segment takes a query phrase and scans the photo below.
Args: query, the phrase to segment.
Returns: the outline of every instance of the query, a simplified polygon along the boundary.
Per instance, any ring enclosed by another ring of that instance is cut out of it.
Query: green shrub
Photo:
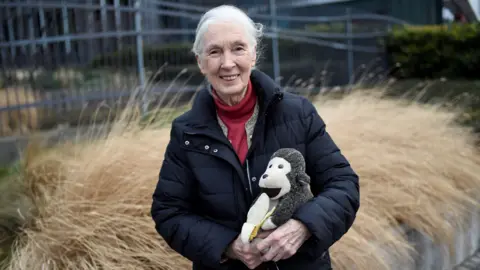
[[[156,71],[165,64],[168,64],[167,68],[163,70],[161,74],[156,75],[155,81],[162,80],[166,81],[174,79],[185,67],[190,73],[194,71],[194,76],[188,80],[188,84],[197,85],[203,81],[203,76],[199,73],[196,61],[191,49],[191,43],[171,43],[153,47],[149,46],[145,46],[143,50],[143,59],[145,68],[151,70]],[[288,77],[295,73],[297,77],[302,77],[307,78],[313,75],[311,59],[325,59],[325,53],[323,49],[317,45],[308,44],[304,42],[284,39],[279,39],[279,54],[281,58],[281,74]],[[136,73],[137,61],[137,52],[135,48],[130,48],[115,52],[101,55],[93,59],[88,67],[91,69],[101,69],[108,68],[120,70],[131,70]],[[272,40],[269,38],[264,38],[260,45],[260,49],[259,68],[268,73],[273,74]],[[309,71],[305,73],[302,68]]]
[[[347,25],[343,20],[338,22],[319,23],[313,24],[309,24],[305,25],[305,30],[315,32],[333,33],[344,34],[347,32]],[[352,33],[369,33],[377,31],[387,31],[388,25],[384,23],[374,22],[364,22],[360,23],[352,23]]]
[[[385,41],[385,48],[391,65],[399,67],[395,75],[400,78],[438,78],[443,77],[461,79],[469,79],[478,78],[478,71],[480,68],[480,52],[477,45],[480,44],[480,23],[473,24],[459,24],[427,26],[414,26],[395,28]]]
[[[149,46],[145,46],[143,49],[143,58],[145,68],[158,69],[167,62],[170,66],[179,67],[196,66],[196,61],[191,49],[192,43],[170,43],[153,47]],[[137,53],[136,48],[130,48],[119,51],[101,55],[93,59],[90,64],[90,68],[117,67],[127,68],[129,67],[137,67]],[[265,38],[262,42],[261,46],[262,56],[262,61],[271,63],[272,59],[271,48],[271,39]],[[296,44],[294,41],[284,40],[279,40],[279,44],[280,56],[288,52],[295,48]]]
[[[166,62],[171,64],[180,65],[190,65],[195,64],[195,59],[190,51],[192,45],[188,43],[172,43],[153,47],[144,46],[143,53],[144,64],[146,68],[151,68],[156,69],[161,67]],[[135,47],[115,52],[101,55],[93,59],[90,64],[91,68],[108,67],[116,67],[120,66],[127,67],[135,67],[137,64],[137,52]]]

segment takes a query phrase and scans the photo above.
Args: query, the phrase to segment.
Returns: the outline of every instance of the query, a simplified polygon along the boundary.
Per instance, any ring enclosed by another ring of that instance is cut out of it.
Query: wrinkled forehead
[[[248,34],[245,27],[239,23],[226,21],[219,21],[208,24],[205,32],[203,38],[203,44],[206,51],[213,48],[223,48],[230,47],[238,45],[244,46],[248,46],[249,44]]]

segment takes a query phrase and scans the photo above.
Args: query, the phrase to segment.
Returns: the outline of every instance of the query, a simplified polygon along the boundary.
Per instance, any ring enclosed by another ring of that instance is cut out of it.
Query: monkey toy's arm
[[[243,226],[240,234],[242,242],[246,244],[250,242],[251,238],[255,237],[257,232],[256,231],[257,227],[262,221],[268,212],[270,204],[270,198],[264,192],[257,197],[247,214],[247,219]]]
[[[272,215],[266,220],[262,226],[262,230],[271,230],[276,228],[280,226],[286,222],[292,217],[295,210],[299,207],[302,202],[297,200],[300,199],[295,197],[301,194],[289,193],[280,201]]]
[[[309,187],[310,177],[305,173],[299,173],[296,177],[294,184],[295,185],[289,193],[280,201],[271,217],[267,219],[261,229],[268,230],[273,229],[283,224],[292,218],[295,211],[302,205],[314,197]]]
[[[297,197],[296,199],[297,201],[301,201],[302,204],[305,203],[314,197],[312,192],[310,188],[310,178],[307,174],[303,172],[304,173],[299,173],[297,176],[297,182],[299,185],[301,196]]]

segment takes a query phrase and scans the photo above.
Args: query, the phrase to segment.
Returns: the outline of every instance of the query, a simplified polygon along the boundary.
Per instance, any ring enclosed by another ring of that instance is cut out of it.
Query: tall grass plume
[[[349,232],[332,247],[331,252],[334,269],[389,269],[391,256],[408,257],[411,248],[402,233],[395,229],[401,224],[417,229],[439,241],[449,242],[456,227],[460,226],[472,207],[477,207],[474,194],[480,190],[480,155],[472,145],[473,135],[467,130],[451,124],[455,114],[424,105],[409,104],[359,92],[355,92],[341,99],[314,101],[327,125],[328,130],[360,176],[361,190],[361,207],[354,225]],[[130,124],[127,129],[120,120],[105,136],[98,139],[76,141],[49,149],[44,154],[31,156],[26,164],[26,182],[33,200],[38,200],[35,218],[23,227],[16,244],[9,270],[38,269],[190,269],[190,262],[171,250],[157,234],[149,213],[152,195],[169,137],[169,128],[150,125],[139,129]]]

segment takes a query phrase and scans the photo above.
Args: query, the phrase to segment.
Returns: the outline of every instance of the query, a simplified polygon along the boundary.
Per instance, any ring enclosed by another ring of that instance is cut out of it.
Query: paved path
[[[480,270],[480,249],[478,249],[474,254],[465,260],[465,261],[453,268],[453,270]]]

